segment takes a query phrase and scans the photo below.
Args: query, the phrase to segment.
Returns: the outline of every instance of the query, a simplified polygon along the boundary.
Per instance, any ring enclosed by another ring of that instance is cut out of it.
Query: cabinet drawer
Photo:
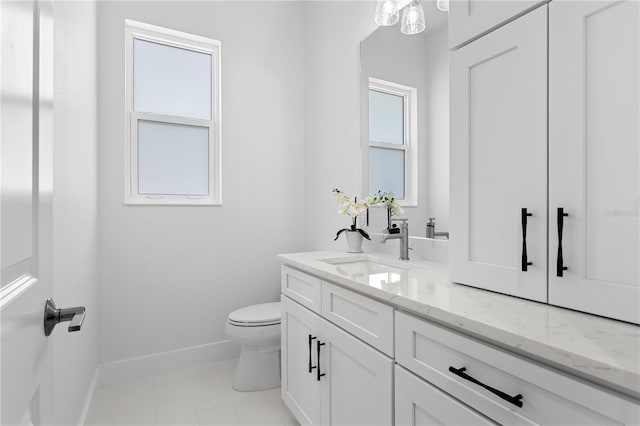
[[[323,281],[322,286],[322,316],[389,356],[393,357],[393,308],[389,306],[332,284]]]
[[[582,425],[639,424],[640,408],[638,402],[566,374],[449,330],[403,313],[396,312],[396,361],[405,367],[471,407],[502,424],[517,424],[531,422],[542,424],[578,424]],[[522,407],[516,406],[479,385],[453,373],[450,369],[465,369],[463,373],[488,386],[512,396],[522,395]]]
[[[321,312],[320,306],[321,304],[321,280],[317,278],[307,274],[283,265],[281,268],[281,292],[306,307],[317,313]]]
[[[454,425],[495,425],[495,423],[423,380],[417,377],[396,364],[395,371],[395,425],[399,426]]]

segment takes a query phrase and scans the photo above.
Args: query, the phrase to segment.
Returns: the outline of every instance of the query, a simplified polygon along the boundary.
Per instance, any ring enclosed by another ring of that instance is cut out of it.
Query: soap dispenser
[[[435,218],[430,217],[428,222],[426,226],[426,238],[430,238],[431,239],[435,238]]]

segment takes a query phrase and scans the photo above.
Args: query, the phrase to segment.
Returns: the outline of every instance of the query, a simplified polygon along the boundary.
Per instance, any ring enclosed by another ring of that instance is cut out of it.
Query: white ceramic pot
[[[362,253],[363,236],[357,231],[346,231],[348,247],[347,253]]]

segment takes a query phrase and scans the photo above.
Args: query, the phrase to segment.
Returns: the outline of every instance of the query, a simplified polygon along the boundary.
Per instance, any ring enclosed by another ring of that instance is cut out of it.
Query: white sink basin
[[[393,284],[399,284],[406,281],[409,268],[387,263],[383,260],[371,259],[366,256],[357,256],[355,257],[350,257],[326,259],[319,259],[323,262],[335,266],[337,273],[346,277],[363,283],[373,287],[381,288]]]

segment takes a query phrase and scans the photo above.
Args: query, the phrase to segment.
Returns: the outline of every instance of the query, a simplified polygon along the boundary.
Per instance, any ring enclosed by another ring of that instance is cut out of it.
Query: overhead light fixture
[[[401,33],[408,35],[412,35],[420,33],[425,30],[426,26],[423,7],[419,0],[413,0],[408,6],[403,9],[401,28]]]
[[[393,25],[398,22],[399,18],[399,9],[396,0],[379,0],[376,6],[375,21],[377,25],[384,26],[389,26]]]
[[[437,8],[441,11],[449,12],[449,0],[437,0]]]

